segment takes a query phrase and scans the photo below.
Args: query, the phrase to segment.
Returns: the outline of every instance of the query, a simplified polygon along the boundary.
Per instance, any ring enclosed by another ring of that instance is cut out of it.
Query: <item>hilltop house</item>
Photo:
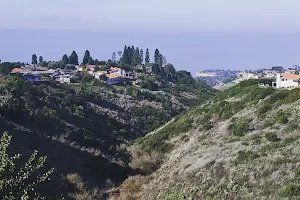
[[[109,69],[108,68],[107,72],[112,75],[116,75],[114,74],[120,75],[124,78],[129,79],[136,79],[137,77],[136,78],[136,73],[132,72],[128,72],[125,70],[120,68],[114,67],[113,67]]]
[[[108,85],[112,85],[117,84],[123,82],[123,80],[121,74],[120,74],[114,73],[116,74],[106,74],[105,76],[107,77],[106,84]]]
[[[79,72],[82,72],[84,69],[84,67],[82,66],[77,65],[76,67],[75,65],[75,69]]]
[[[106,71],[98,71],[93,74],[93,75],[95,78],[96,79],[100,79],[101,76],[107,73]]]
[[[63,74],[65,75],[60,75],[59,79],[57,80],[61,83],[70,83],[71,79],[71,76],[67,74]]]
[[[96,65],[87,65],[86,68],[88,71],[95,71]]]
[[[106,76],[107,78],[106,84],[107,83],[108,85],[117,84],[123,82],[124,79],[132,79],[130,80],[136,79],[136,74],[133,72],[126,72],[124,69],[113,67],[109,69],[108,68]]]
[[[300,75],[293,74],[289,73],[284,73],[280,74],[278,73],[276,78],[276,82],[273,82],[273,86],[277,88],[283,88],[298,87],[299,85]]]
[[[42,82],[43,80],[42,76],[38,75],[26,74],[27,75],[23,75],[23,78],[28,81],[32,83],[38,82]]]

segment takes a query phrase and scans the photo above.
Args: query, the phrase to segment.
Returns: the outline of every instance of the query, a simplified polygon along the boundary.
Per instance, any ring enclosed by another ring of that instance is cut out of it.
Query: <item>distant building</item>
[[[22,71],[21,68],[15,68],[10,72],[13,73],[20,73]]]
[[[296,74],[297,72],[297,70],[295,69],[289,69],[284,72],[287,73]]]
[[[43,80],[42,76],[38,75],[27,74],[23,76],[25,80],[26,80],[32,83],[38,82],[42,82]]]
[[[203,73],[205,72],[198,72],[200,73],[196,73],[196,77],[215,77],[216,75],[217,74],[213,72],[209,72]]]
[[[112,75],[121,75],[121,77],[128,79],[136,79],[137,77],[135,72],[127,72],[126,70],[119,68],[113,67],[109,69],[108,68],[107,72]]]
[[[300,75],[293,74],[289,73],[284,73],[280,74],[278,73],[276,78],[276,82],[273,82],[273,86],[277,88],[283,88],[298,87],[299,85]]]
[[[90,65],[86,66],[86,69],[89,71],[95,71],[95,68],[98,66],[94,65]]]
[[[107,79],[106,82],[107,85],[112,85],[117,84],[123,82],[123,80],[121,74],[106,74]]]
[[[101,76],[107,73],[106,71],[98,71],[94,73],[95,80],[96,79],[100,79]]]
[[[61,83],[70,83],[71,79],[70,75],[65,75],[67,74],[63,75],[60,75],[59,79],[57,80]]]
[[[78,66],[75,66],[75,67],[77,71],[81,72],[85,69],[84,68],[83,66],[76,65]]]

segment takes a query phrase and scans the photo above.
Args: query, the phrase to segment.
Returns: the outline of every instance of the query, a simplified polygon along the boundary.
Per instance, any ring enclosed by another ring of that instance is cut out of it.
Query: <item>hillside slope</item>
[[[133,150],[133,159],[131,164],[139,170],[143,171],[142,175],[131,177],[125,181],[119,189],[121,196],[125,199],[130,196],[134,196],[144,199],[182,199],[177,196],[180,195],[194,199],[299,199],[300,195],[300,145],[300,123],[300,89],[289,90],[276,90],[272,88],[259,88],[256,81],[245,81],[221,93],[211,101],[194,108],[179,116],[159,131],[138,140]],[[147,169],[143,163],[148,163],[148,167],[155,160],[157,165],[161,163],[154,159],[159,152],[163,154],[164,160],[158,169]],[[138,150],[140,157],[134,156]]]
[[[198,101],[197,95],[210,95],[215,91],[208,87],[200,88],[198,92],[180,93],[173,93],[166,91],[153,92],[148,90],[142,90],[133,86],[107,86],[94,80],[90,82],[83,82],[79,84],[64,85],[51,82],[33,85],[16,76],[5,76],[0,79],[0,134],[7,130],[13,137],[9,153],[22,153],[24,157],[28,156],[33,150],[37,149],[41,155],[48,155],[47,168],[55,167],[55,175],[45,188],[47,193],[65,197],[78,190],[66,179],[66,175],[79,174],[84,183],[88,183],[88,187],[102,189],[118,183],[126,178],[131,173],[131,169],[128,165],[129,159],[125,146],[136,138],[159,127],[184,110],[193,102]]]

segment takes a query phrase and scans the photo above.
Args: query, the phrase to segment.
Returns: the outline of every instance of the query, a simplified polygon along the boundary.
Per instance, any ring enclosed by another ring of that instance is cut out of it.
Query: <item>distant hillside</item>
[[[225,84],[230,82],[236,79],[239,72],[240,71],[235,71],[219,69],[214,70],[213,69],[209,70],[204,70],[198,73],[196,73],[195,79],[200,80],[207,82],[207,84],[211,86],[215,86],[219,84]]]
[[[129,177],[118,189],[122,197],[136,196],[142,199],[181,199],[177,195],[190,199],[300,199],[299,173],[300,167],[300,150],[299,146],[300,120],[300,89],[286,90],[276,90],[272,88],[262,88],[257,86],[259,80],[250,80],[242,82],[235,86],[218,94],[214,99],[189,110],[179,116],[156,132],[137,140],[136,144],[132,149],[132,160],[131,164],[141,175]]]
[[[0,133],[7,131],[14,137],[8,153],[21,153],[26,157],[35,149],[39,150],[39,154],[48,156],[46,168],[54,167],[55,171],[51,181],[47,183],[40,189],[50,196],[68,197],[72,194],[79,192],[74,180],[79,175],[88,188],[97,188],[101,190],[123,181],[132,171],[128,165],[129,159],[125,146],[138,137],[159,127],[186,109],[191,105],[208,98],[215,93],[213,89],[202,83],[180,84],[174,84],[155,91],[140,88],[132,85],[124,86],[107,86],[101,82],[84,77],[76,84],[59,84],[52,81],[38,84],[31,84],[18,76],[7,75],[0,78]]]

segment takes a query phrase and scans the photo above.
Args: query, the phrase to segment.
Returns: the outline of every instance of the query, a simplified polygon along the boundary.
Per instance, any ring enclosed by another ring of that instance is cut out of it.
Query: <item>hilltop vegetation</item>
[[[14,137],[8,150],[9,154],[20,153],[25,157],[30,155],[34,150],[38,150],[41,155],[49,156],[44,166],[49,169],[54,168],[54,174],[49,182],[45,183],[39,190],[45,196],[65,197],[79,199],[79,197],[87,195],[90,199],[100,198],[102,189],[113,186],[124,180],[132,171],[128,164],[130,159],[125,147],[136,138],[156,129],[201,99],[208,98],[216,92],[203,83],[198,82],[173,84],[173,86],[166,84],[156,92],[131,85],[109,86],[101,82],[86,76],[79,78],[78,83],[66,85],[50,81],[38,84],[31,84],[17,75],[7,75],[0,78],[0,133],[7,131]],[[184,91],[184,88],[189,88],[189,91]],[[96,193],[93,188],[99,189]],[[91,194],[97,194],[97,198]]]
[[[258,87],[258,80],[248,80],[241,83],[219,94],[205,103],[190,109],[177,117],[157,131],[138,139],[132,150],[132,160],[131,165],[142,175],[130,177],[119,188],[122,197],[126,199],[132,196],[137,196],[142,199],[151,199],[172,198],[179,199],[183,197],[197,199],[275,199],[283,198],[298,199],[300,195],[298,173],[300,165],[299,128],[300,89],[288,90],[278,90],[268,87]],[[145,168],[145,163],[152,167],[151,163],[155,163],[152,168]],[[157,155],[164,159],[158,162]]]

